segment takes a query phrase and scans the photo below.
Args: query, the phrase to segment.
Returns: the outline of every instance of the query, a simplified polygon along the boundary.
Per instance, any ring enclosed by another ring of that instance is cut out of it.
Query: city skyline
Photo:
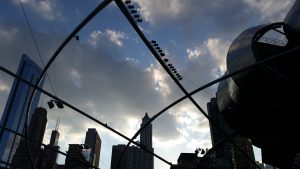
[[[71,103],[129,137],[139,128],[139,120],[146,111],[152,116],[176,99],[180,98],[182,94],[150,54],[113,2],[78,34],[79,40],[72,40],[51,67],[48,73],[53,84],[55,92],[58,96]],[[152,4],[142,0],[135,3],[136,8],[140,8],[143,21],[140,25],[148,37],[157,41],[166,54],[170,61],[182,75],[185,79],[180,82],[190,91],[220,76],[224,69],[226,52],[230,43],[244,28],[261,23],[276,21],[280,21],[294,1],[259,2],[252,0],[234,1],[199,1],[183,2],[177,0],[162,2],[154,0]],[[170,161],[175,162],[180,152],[191,152],[197,147],[211,147],[207,121],[188,101],[177,105],[155,121],[154,127],[153,144],[158,153]],[[95,0],[84,4],[79,1],[68,3],[57,1],[31,1],[22,1],[27,13],[43,59],[47,61],[53,52],[65,37],[99,2]],[[18,1],[3,1],[0,6],[1,11],[0,24],[0,47],[4,53],[0,57],[1,65],[15,72],[21,53],[28,53],[34,61],[43,67],[32,40]],[[127,142],[85,118],[76,114],[70,109],[59,110],[55,108],[50,111],[44,142],[48,144],[57,116],[61,114],[61,136],[59,143],[63,152],[67,151],[68,143],[84,142],[83,134],[87,128],[97,128],[103,142],[100,164],[101,168],[109,168],[110,149],[111,145]],[[4,74],[0,74],[0,114],[4,108],[13,79]],[[213,87],[196,95],[196,99],[204,108],[206,103],[213,95],[217,87]],[[155,168],[167,168],[169,167],[156,159]],[[45,79],[45,89],[53,93],[49,80]],[[40,103],[44,108],[49,98],[43,95]],[[63,158],[59,156],[59,163],[64,162]],[[229,19],[224,23],[225,16]]]

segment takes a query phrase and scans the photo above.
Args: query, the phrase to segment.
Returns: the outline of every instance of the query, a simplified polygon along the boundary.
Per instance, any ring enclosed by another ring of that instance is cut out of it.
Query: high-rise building
[[[19,133],[23,133],[24,129],[26,111],[28,107],[29,101],[30,96],[33,88],[29,86],[23,82],[17,79],[15,79],[12,86],[0,123],[1,126],[15,131]],[[10,132],[0,129],[0,160],[5,161],[10,163],[15,152],[20,142],[20,137]],[[38,78],[41,73],[41,68],[31,60],[24,54],[21,59],[20,63],[18,67],[17,74],[19,76],[23,79],[35,84]],[[31,116],[34,110],[38,105],[39,100],[40,96],[40,92],[37,92],[34,97],[30,109],[28,121],[30,122]]]
[[[37,143],[41,143],[43,140],[44,135],[46,127],[47,119],[47,112],[45,108],[39,107],[38,107],[32,115],[31,121],[28,130],[28,137],[37,142],[28,141],[28,149],[29,147],[31,159],[34,165],[36,166],[41,149],[41,145]],[[27,169],[31,168],[30,159],[28,155],[26,139],[25,138],[21,138],[21,140],[16,152],[13,157],[12,161],[12,165],[17,168],[20,169]]]
[[[144,154],[144,150],[141,149],[135,146],[131,146],[129,147],[128,147],[120,163],[119,169],[141,169],[145,163],[143,154]],[[114,145],[112,148],[112,154],[111,165],[111,169],[116,169],[122,154],[126,146],[126,145],[121,144],[119,145]]]
[[[89,165],[91,149],[85,146],[86,145],[78,144],[69,144],[69,147],[67,153],[67,154],[72,157],[75,159],[73,159],[69,157],[66,157],[65,162],[65,169],[89,169]]]
[[[56,124],[55,130],[52,130],[50,141],[50,143],[42,149],[40,149],[39,156],[37,161],[36,168],[43,169],[57,169],[57,161],[58,155],[57,151],[61,148],[58,145],[59,135],[60,137],[59,131],[58,133],[59,117]]]
[[[152,147],[152,124],[150,124],[142,130],[140,136],[140,143],[144,146],[149,150],[153,152],[154,150]],[[145,169],[153,169],[154,167],[154,157],[150,154],[144,151],[142,153],[142,168]],[[150,121],[150,119],[147,113],[146,113],[142,120],[141,127],[145,125],[146,123]]]
[[[87,132],[86,131],[85,145],[87,145],[90,149],[91,147],[91,151],[89,159],[90,159],[90,164],[94,166],[98,167],[100,158],[101,144],[101,140],[97,131],[95,128],[89,128]]]
[[[119,169],[153,169],[154,167],[154,160],[152,155],[139,148],[135,146],[129,146],[122,159],[120,164]],[[143,147],[148,149],[150,151],[154,152],[154,150],[152,147],[152,124],[150,124],[142,130],[140,136],[140,143]],[[111,168],[112,169],[116,169],[117,165],[126,146],[124,145],[116,145],[112,147]],[[146,123],[150,121],[150,119],[147,113],[146,113],[142,120],[141,127],[145,125]]]
[[[48,143],[49,148],[45,147],[43,151],[44,155],[44,159],[41,160],[46,162],[47,169],[52,169],[56,167],[57,163],[58,153],[56,152],[61,148],[58,146],[58,142],[60,134],[56,127],[56,129],[52,131],[50,141],[49,145]],[[55,149],[56,151],[54,151]]]
[[[127,145],[121,144],[117,145],[114,145],[112,148],[111,166],[111,169],[117,169],[117,166],[122,154],[122,153],[124,150],[126,146]],[[126,151],[124,156],[123,157],[119,167],[119,169],[127,169],[128,167],[127,168],[128,155],[128,151]],[[129,146],[128,149],[130,148]]]
[[[226,169],[234,169],[245,168],[250,169],[255,168],[252,164],[249,159],[248,159],[232,144],[227,140],[223,141],[220,145],[216,145],[223,140],[224,135],[223,135],[220,130],[210,123],[210,127],[212,143],[213,146],[217,146],[215,149],[215,154],[219,164],[218,164],[221,168]],[[215,124],[219,126],[225,133],[229,134],[233,134],[233,130],[228,126],[218,108],[217,102],[215,98],[212,98],[210,102],[209,101],[207,105],[208,113],[209,117],[213,120]],[[235,135],[231,137],[231,138],[239,147],[251,160],[255,161],[254,158],[254,154],[251,141],[248,139],[244,137],[236,135]]]

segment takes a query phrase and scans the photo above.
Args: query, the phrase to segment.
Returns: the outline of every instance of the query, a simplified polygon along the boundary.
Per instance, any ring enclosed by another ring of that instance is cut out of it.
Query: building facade
[[[215,126],[210,123],[211,138],[213,146],[217,146],[214,149],[217,162],[220,167],[224,169],[254,169],[255,167],[236,147],[227,140],[223,140],[224,136]],[[224,119],[221,113],[219,112],[217,102],[215,98],[212,98],[210,102],[208,102],[207,107],[209,117],[227,134],[232,135],[233,131],[227,124]],[[254,154],[251,141],[244,137],[235,135],[230,138],[235,142],[235,143],[253,162],[254,160]]]
[[[94,128],[89,128],[87,132],[86,131],[85,145],[92,149],[91,150],[89,160],[90,158],[90,164],[97,167],[99,166],[100,155],[101,147],[101,142],[102,142],[98,133],[96,129]]]
[[[28,140],[28,147],[30,151],[30,152],[31,159],[36,168],[38,162],[38,158],[41,150],[41,144],[37,144],[42,142],[43,140],[47,122],[47,110],[41,107],[37,107],[32,115],[31,121],[28,130],[28,136],[31,140],[30,140]],[[16,150],[16,152],[13,157],[12,161],[12,165],[17,168],[20,169],[29,169],[31,168],[30,157],[28,156],[27,145],[25,138],[21,138],[20,144]],[[34,142],[30,141],[33,140],[37,142]]]
[[[130,146],[125,153],[121,160],[120,164],[119,169],[153,169],[154,167],[154,160],[152,155],[142,149],[139,148],[135,146]],[[146,148],[150,151],[154,152],[154,150],[152,146],[152,124],[150,124],[142,130],[140,136],[140,144],[145,148]],[[111,168],[112,169],[116,169],[123,152],[124,152],[126,145],[115,145],[112,147]],[[150,121],[150,119],[147,113],[146,113],[142,120],[141,127],[143,126]]]
[[[154,152],[154,150],[152,146],[152,124],[150,124],[142,130],[140,136],[140,141],[141,145],[145,146],[148,150]],[[144,151],[143,150],[141,154],[142,156],[142,164],[141,164],[143,169],[153,169],[154,167],[154,157],[150,154]],[[143,126],[150,121],[150,119],[147,113],[146,113],[142,120],[141,127]]]
[[[49,169],[53,169],[57,168],[57,161],[58,155],[57,151],[61,149],[60,148],[58,145],[58,142],[60,134],[56,127],[56,129],[52,131],[50,141],[49,145],[48,143],[49,148],[45,147],[43,151],[43,157],[41,156],[40,160],[40,164],[42,164],[46,165],[46,168]]]
[[[69,144],[69,147],[67,153],[68,156],[66,157],[65,162],[65,169],[89,169],[90,164],[89,163],[90,159],[90,155],[91,149],[84,146],[85,145],[79,144]],[[69,156],[73,157],[72,158],[68,157]]]
[[[0,123],[1,127],[5,127],[22,134],[24,130],[26,110],[27,110],[30,96],[33,88],[29,86],[23,82],[17,79],[15,79],[12,86]],[[0,129],[0,160],[10,163],[17,148],[20,142],[20,137],[12,133]],[[35,84],[38,78],[41,73],[41,68],[35,63],[31,60],[24,54],[21,59],[20,63],[18,67],[17,74],[19,76],[23,79]],[[31,116],[38,104],[40,96],[40,92],[37,92],[33,99],[31,107],[29,114],[28,122],[30,122]]]

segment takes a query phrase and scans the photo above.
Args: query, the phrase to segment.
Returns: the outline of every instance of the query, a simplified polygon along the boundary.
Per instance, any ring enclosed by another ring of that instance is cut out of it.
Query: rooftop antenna
[[[60,117],[59,115],[56,122],[55,131],[57,131],[58,130],[60,122]]]

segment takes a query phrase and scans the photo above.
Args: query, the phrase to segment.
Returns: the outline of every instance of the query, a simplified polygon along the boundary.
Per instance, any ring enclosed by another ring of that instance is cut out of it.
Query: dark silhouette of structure
[[[19,133],[23,133],[24,129],[25,119],[25,113],[28,107],[28,101],[31,93],[33,89],[29,86],[23,82],[17,79],[15,79],[8,98],[2,117],[0,123],[1,127],[5,127],[18,132]],[[2,161],[6,161],[10,163],[17,148],[20,142],[20,137],[12,133],[0,129],[0,158]],[[26,80],[34,84],[41,72],[41,68],[24,54],[22,57],[17,70],[17,75]],[[37,92],[33,99],[31,106],[31,109],[29,113],[29,121],[34,110],[38,105],[39,100],[40,96],[40,92]]]
[[[234,131],[241,135],[249,137],[254,145],[261,148],[263,162],[282,168],[291,168],[295,159],[296,154],[300,152],[300,139],[295,133],[299,133],[298,115],[295,111],[298,106],[298,97],[300,94],[300,85],[299,52],[293,51],[283,57],[277,58],[268,63],[246,72],[238,74],[219,83],[217,94],[218,107],[227,122]],[[275,55],[292,49],[300,45],[300,28],[299,24],[300,12],[300,1],[296,0],[293,6],[282,23],[276,23],[257,26],[248,29],[243,32],[234,40],[229,49],[227,56],[227,74],[254,64],[260,61],[271,57]],[[276,39],[287,39],[286,43]],[[280,147],[280,153],[277,152]]]
[[[28,137],[38,142],[42,142],[43,140],[44,135],[46,127],[47,119],[47,110],[41,107],[37,107],[32,115],[31,121],[28,130]],[[21,138],[21,140],[16,152],[13,157],[12,161],[12,165],[17,168],[20,169],[30,169],[31,167],[29,156],[26,146],[26,142],[25,138]],[[30,155],[34,165],[35,165],[36,168],[38,164],[38,160],[41,148],[41,145],[30,141],[28,141],[29,151],[30,149]]]
[[[48,144],[49,148],[47,147],[40,151],[42,152],[39,159],[40,168],[43,168],[40,166],[44,166],[47,169],[56,169],[57,167],[57,163],[58,153],[54,150],[60,150],[60,148],[58,145],[59,138],[60,134],[58,130],[59,122],[59,118],[58,118],[56,126],[54,131],[53,129],[51,135],[50,139],[50,143]]]
[[[214,149],[215,153],[215,156],[217,160],[218,166],[222,168],[223,169],[238,169],[242,168],[253,169],[255,168],[247,158],[234,146],[228,140],[224,140],[221,144],[222,145],[216,145],[220,142],[221,142],[224,137],[222,133],[215,127],[210,123],[211,138],[212,142],[212,146],[216,148]],[[223,129],[223,131],[229,134],[233,134],[233,131],[228,125],[225,121],[223,115],[219,112],[217,103],[216,98],[212,98],[210,102],[207,103],[208,114],[211,118],[219,127]],[[247,138],[242,136],[234,135],[233,135],[232,140],[238,145],[240,149],[242,149],[244,153],[254,161],[254,154],[251,141]]]
[[[69,147],[67,153],[70,156],[76,159],[77,160],[72,159],[68,157],[66,157],[65,162],[65,169],[89,169],[89,165],[85,165],[85,164],[89,164],[90,158],[91,149],[87,146],[82,144],[69,144]]]
[[[87,132],[86,131],[85,145],[87,145],[91,150],[89,160],[90,158],[90,164],[94,166],[99,166],[100,155],[101,147],[101,140],[97,131],[95,128],[89,128]]]
[[[141,131],[140,137],[140,141],[141,145],[146,146],[147,149],[153,152],[154,152],[154,149],[152,147],[152,124],[149,124],[148,126]],[[143,151],[142,154],[142,168],[145,169],[153,169],[154,167],[154,160],[152,155]],[[150,119],[147,113],[146,113],[142,120],[142,122],[141,127],[145,125]]]
[[[154,160],[152,155],[139,148],[135,146],[130,146],[125,153],[125,154],[122,159],[120,164],[119,169],[142,169],[140,168],[147,169],[153,169],[154,167]],[[141,132],[140,137],[140,142],[141,146],[142,146],[153,152],[155,151],[152,147],[152,124],[150,124]],[[116,145],[112,147],[111,168],[112,169],[116,169],[120,158],[126,146],[124,145]],[[150,119],[147,113],[146,113],[142,120],[141,127],[147,123]]]
[[[144,157],[143,154],[144,154],[143,150],[135,146],[130,146],[125,153],[125,154],[122,159],[119,169],[140,169],[141,167],[141,166],[145,165]],[[124,150],[126,146],[127,145],[114,145],[112,148],[111,168],[112,169],[116,169],[120,158],[121,158],[122,153]]]

